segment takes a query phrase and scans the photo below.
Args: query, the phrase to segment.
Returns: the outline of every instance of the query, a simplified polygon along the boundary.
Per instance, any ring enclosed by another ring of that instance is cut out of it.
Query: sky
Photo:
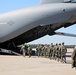
[[[21,9],[25,8],[39,5],[40,1],[41,0],[0,0],[0,14],[1,14],[12,11]],[[47,35],[43,37],[34,41],[33,41],[28,44],[46,44],[55,43],[53,44],[57,43],[60,43],[65,42],[66,45],[76,45],[76,38],[74,37],[60,36],[55,35],[53,36],[51,36]],[[56,31],[60,32],[64,32],[69,33],[76,34],[76,25],[72,25],[74,26],[71,26],[67,28],[62,28]]]

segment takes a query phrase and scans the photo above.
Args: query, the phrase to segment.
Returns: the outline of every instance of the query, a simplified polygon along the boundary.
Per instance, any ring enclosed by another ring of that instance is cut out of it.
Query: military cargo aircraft
[[[40,4],[37,6],[29,8],[19,10],[11,12],[6,13],[4,14],[0,14],[0,48],[9,49],[15,49],[17,46],[22,44],[26,42],[27,43],[34,40],[44,36],[47,35],[56,35],[56,34],[60,35],[71,36],[76,37],[76,35],[66,33],[56,32],[55,31],[62,27],[66,27],[65,28],[70,26],[76,24],[76,1],[74,0],[41,0]]]

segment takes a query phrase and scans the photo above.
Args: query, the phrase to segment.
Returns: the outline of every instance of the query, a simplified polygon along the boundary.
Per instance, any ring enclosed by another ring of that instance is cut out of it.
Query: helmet
[[[56,45],[57,47],[58,43],[56,43]]]
[[[58,44],[61,45],[61,43]]]
[[[64,42],[61,43],[64,44]]]

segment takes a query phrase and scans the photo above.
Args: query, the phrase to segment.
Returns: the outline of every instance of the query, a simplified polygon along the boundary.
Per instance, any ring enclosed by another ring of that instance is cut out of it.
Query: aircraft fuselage
[[[10,40],[22,34],[27,31],[29,31],[29,30],[38,26],[43,26],[51,24],[62,23],[66,23],[70,22],[71,23],[75,21],[76,21],[76,3],[56,3],[52,4],[46,4],[33,7],[25,9],[20,10],[7,13],[3,14],[0,15],[0,43],[2,43],[6,41]]]

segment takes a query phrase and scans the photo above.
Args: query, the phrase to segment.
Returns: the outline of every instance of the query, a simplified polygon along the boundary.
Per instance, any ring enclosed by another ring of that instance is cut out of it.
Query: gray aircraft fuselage
[[[71,24],[76,22],[76,3],[53,3],[51,4],[45,4],[33,7],[20,10],[7,13],[3,14],[0,14],[0,44],[2,44],[11,40],[12,40],[17,37],[23,34],[24,33],[25,33],[34,28],[40,26],[42,27],[50,25],[51,26],[51,25],[53,26],[53,24],[56,28],[57,26],[57,24],[65,24],[69,23]],[[54,27],[53,27],[53,29],[51,28],[50,30],[52,29],[53,31]],[[67,26],[68,28],[68,25]]]

